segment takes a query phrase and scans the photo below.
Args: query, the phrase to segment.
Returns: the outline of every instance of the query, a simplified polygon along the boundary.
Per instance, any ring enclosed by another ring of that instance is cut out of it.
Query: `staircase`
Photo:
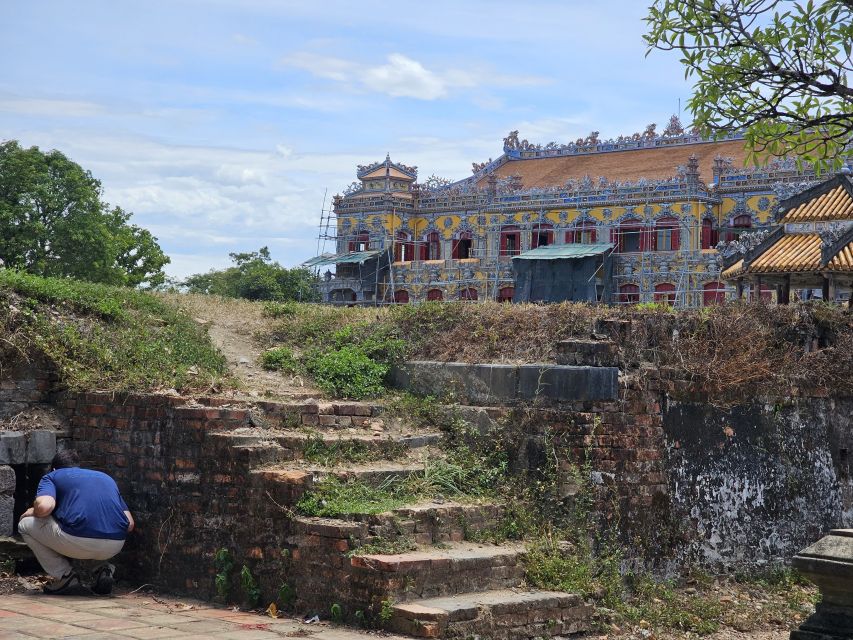
[[[480,501],[450,501],[438,496],[434,499],[403,506],[384,513],[354,513],[336,518],[292,516],[288,519],[290,564],[286,577],[297,595],[296,608],[326,613],[331,603],[341,604],[346,620],[361,620],[368,611],[387,630],[422,638],[477,638],[496,640],[548,638],[587,631],[593,608],[576,595],[532,590],[525,585],[525,546],[519,543],[479,544],[468,539],[472,534],[497,527],[504,510],[501,505]],[[259,425],[220,434],[219,449],[248,470],[249,484],[286,509],[291,509],[314,484],[329,476],[379,486],[392,480],[403,480],[424,470],[423,460],[440,456],[440,432],[415,432],[399,425],[381,424],[380,408],[350,402],[344,405],[298,403],[288,407],[270,405],[254,423]],[[369,449],[371,461],[318,463],[315,455],[306,460],[306,450],[319,444],[330,446],[352,445]],[[370,552],[371,548],[389,548],[395,545],[395,553]],[[342,416],[342,407],[352,414]]]

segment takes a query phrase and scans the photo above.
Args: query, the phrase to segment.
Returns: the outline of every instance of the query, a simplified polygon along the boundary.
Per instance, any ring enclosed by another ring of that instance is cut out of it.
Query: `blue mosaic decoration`
[[[449,217],[445,217],[442,223],[445,229],[450,228],[453,224],[453,219]]]
[[[692,206],[690,203],[686,203],[682,205],[681,209],[683,214],[690,214],[692,210]]]
[[[645,205],[643,209],[643,211],[644,215],[649,216],[653,214],[654,210],[652,206],[650,205]]]
[[[568,220],[568,212],[564,210],[559,212],[559,221],[565,224]]]
[[[529,213],[524,213],[522,217],[522,222],[529,224],[532,220],[532,215],[528,212]]]
[[[771,203],[769,198],[763,195],[758,201],[757,205],[760,211],[766,211],[770,209]]]
[[[613,210],[610,208],[604,208],[603,211],[603,215],[604,219],[608,219],[606,220],[612,219],[613,215]]]

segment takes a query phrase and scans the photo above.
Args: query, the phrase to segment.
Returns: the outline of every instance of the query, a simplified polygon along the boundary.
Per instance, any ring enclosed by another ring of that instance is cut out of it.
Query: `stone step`
[[[354,516],[353,519],[367,524],[367,537],[360,542],[369,544],[375,542],[406,538],[419,545],[430,545],[438,543],[460,542],[478,535],[482,536],[498,528],[505,509],[502,505],[487,503],[461,503],[450,501],[428,501],[395,509],[388,513]]]
[[[476,593],[464,593],[447,597],[440,597],[397,603],[392,606],[392,614],[385,626],[387,630],[422,638],[478,638],[493,640],[530,640],[536,638],[549,638],[583,632],[589,629],[593,607],[584,603],[581,596],[559,592],[508,590],[492,590]]]
[[[250,472],[250,481],[254,486],[269,491],[276,501],[283,506],[292,506],[317,482],[329,477],[335,477],[342,481],[356,480],[374,486],[379,486],[391,481],[403,481],[416,474],[423,472],[425,466],[421,463],[381,461],[358,464],[347,464],[329,468],[312,465],[299,461],[255,469]]]
[[[511,588],[519,585],[524,577],[524,567],[522,562],[525,551],[523,545],[511,544],[498,546],[464,542],[424,548],[406,553],[394,554],[359,554],[357,550],[350,556],[350,563],[353,573],[351,581],[357,591],[367,591],[377,597],[399,601],[449,595],[466,592]]]
[[[341,433],[332,434],[320,432],[275,431],[253,428],[245,428],[229,432],[209,433],[213,448],[217,453],[212,459],[221,459],[221,455],[226,455],[247,469],[251,469],[304,459],[308,451],[313,448],[315,455],[323,453],[318,451],[325,445],[330,459],[336,458],[335,449],[339,447],[341,457],[346,457],[348,447],[352,446],[362,452],[381,461],[400,457],[413,450],[437,445],[443,436],[439,433],[427,433],[397,437],[393,436]]]

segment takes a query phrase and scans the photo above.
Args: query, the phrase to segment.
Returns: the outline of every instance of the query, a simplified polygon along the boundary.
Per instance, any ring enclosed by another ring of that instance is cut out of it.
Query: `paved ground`
[[[334,627],[325,623],[309,624],[289,618],[277,618],[213,607],[208,603],[190,600],[139,594],[98,597],[84,595],[46,596],[37,592],[0,596],[0,640],[43,638],[55,638],[96,640],[136,638],[142,640],[180,638],[184,640],[198,640],[209,638],[228,640],[256,640],[284,638],[304,638],[318,640],[367,640],[372,637],[388,640],[405,640],[397,636],[365,633]]]

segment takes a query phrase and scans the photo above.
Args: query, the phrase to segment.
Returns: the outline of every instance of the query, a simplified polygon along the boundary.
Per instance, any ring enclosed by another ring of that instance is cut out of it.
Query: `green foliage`
[[[400,554],[415,550],[417,546],[415,542],[411,537],[405,536],[394,538],[383,538],[379,537],[368,543],[363,544],[352,550],[348,554],[349,556],[375,554]]]
[[[847,0],[827,0],[823,2],[787,2],[751,0],[725,5],[705,0],[656,0],[648,11],[649,32],[644,36],[649,48],[679,52],[686,76],[695,78],[694,92],[688,103],[696,127],[705,133],[722,136],[734,130],[743,129],[754,161],[764,154],[780,156],[791,154],[816,165],[817,169],[838,169],[846,155],[845,150],[853,135],[853,88],[848,81],[853,68],[853,4]]]
[[[538,588],[581,594],[585,597],[595,597],[606,606],[615,608],[620,605],[623,593],[622,580],[619,570],[620,555],[616,552],[606,553],[593,553],[589,544],[582,544],[578,547],[569,545],[566,551],[562,550],[554,536],[547,536],[534,542],[529,549],[526,561],[527,580]]]
[[[335,602],[330,608],[330,617],[333,623],[340,624],[343,620],[343,613],[341,605]]]
[[[387,365],[376,362],[357,347],[343,347],[336,350],[318,354],[308,361],[307,368],[320,388],[327,393],[338,397],[359,399],[380,395],[384,389],[384,381],[389,369]]]
[[[719,629],[724,606],[717,598],[694,593],[689,594],[683,593],[672,581],[658,581],[646,575],[633,578],[632,585],[633,596],[630,603],[621,607],[623,615],[630,620],[637,621],[644,620],[654,626],[693,632],[703,635],[715,632]]]
[[[279,588],[277,594],[278,598],[278,602],[282,607],[287,608],[292,607],[296,600],[297,594],[295,588],[287,583],[282,583]]]
[[[396,337],[394,328],[388,325],[378,323],[362,322],[355,324],[348,325],[336,331],[332,336],[332,341],[336,349],[348,347],[355,347],[369,358],[380,363],[389,364],[397,362],[403,358],[406,346],[404,341]]]
[[[251,571],[247,565],[243,565],[241,570],[240,577],[241,586],[246,602],[252,607],[256,607],[260,601],[261,595],[261,591]]]
[[[394,599],[386,599],[381,601],[379,616],[380,620],[383,625],[389,621],[393,615]]]
[[[358,463],[372,461],[381,459],[392,460],[402,457],[406,450],[405,444],[387,441],[379,442],[350,439],[326,440],[321,433],[312,433],[303,447],[303,457],[306,461],[330,467],[346,463]]]
[[[263,304],[263,315],[267,317],[278,318],[285,316],[293,316],[299,313],[300,305],[293,301],[285,301],[281,302],[273,301],[268,301]]]
[[[217,595],[224,601],[227,601],[230,591],[231,572],[234,564],[232,555],[228,549],[224,548],[219,548],[214,555],[214,567],[216,571],[214,582]]]
[[[298,359],[291,349],[287,347],[282,346],[269,349],[265,351],[261,354],[261,364],[264,369],[281,371],[286,373],[293,374],[299,373],[301,369],[301,365]]]
[[[401,506],[416,498],[404,484],[390,477],[378,486],[372,485],[354,480],[342,481],[332,475],[315,484],[312,490],[304,495],[297,504],[297,509],[300,513],[311,516],[330,517],[352,514],[374,514],[392,510]]]
[[[65,384],[78,389],[138,390],[156,388],[195,389],[208,387],[226,374],[226,361],[211,343],[208,334],[185,314],[151,294],[123,287],[115,287],[66,279],[43,278],[12,270],[0,269],[0,324],[6,337],[5,347],[29,354],[40,353],[55,364]]]
[[[277,262],[272,262],[268,247],[262,247],[259,251],[247,253],[233,253],[229,254],[235,265],[223,270],[212,270],[206,273],[189,276],[182,284],[188,292],[219,295],[225,297],[273,301],[297,301],[310,302],[319,300],[315,286],[317,278],[310,270],[300,268],[288,269],[283,267]]]
[[[9,268],[22,269],[41,276],[71,277],[96,282],[134,287],[141,285],[156,286],[163,283],[165,276],[162,269],[169,261],[149,231],[128,223],[132,214],[102,201],[102,185],[90,173],[58,151],[43,152],[36,147],[24,149],[15,141],[0,142],[0,262]]]
[[[408,426],[419,429],[436,427],[444,423],[446,413],[434,396],[417,396],[407,392],[402,392],[389,397],[385,402],[385,410],[383,415],[386,417],[403,419]]]

